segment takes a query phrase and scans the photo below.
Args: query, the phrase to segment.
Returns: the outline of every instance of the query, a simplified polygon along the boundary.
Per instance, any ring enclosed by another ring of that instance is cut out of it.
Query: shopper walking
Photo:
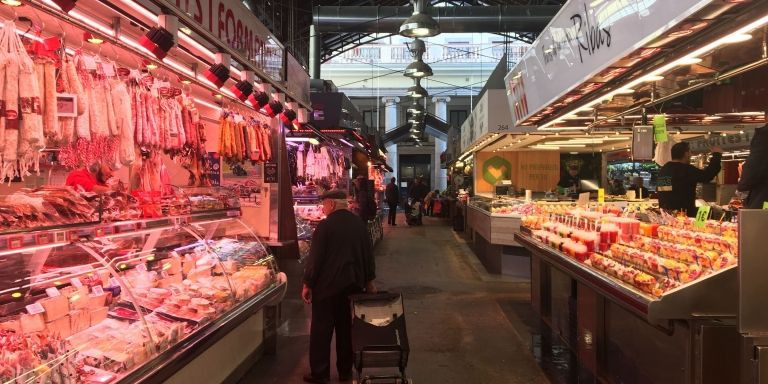
[[[420,207],[420,213],[423,215],[425,212],[424,201],[429,191],[429,189],[419,176],[413,183],[409,192],[409,196],[411,200],[411,204],[418,202]]]
[[[762,209],[764,203],[768,202],[768,126],[764,126],[756,129],[750,145],[750,153],[742,167],[742,171],[737,190],[749,193],[745,201],[744,208],[753,209]]]
[[[439,196],[439,190],[433,190],[435,191],[430,191],[427,195],[424,200],[424,204],[426,207],[426,215],[428,216],[432,216],[433,214],[434,207],[435,201]]]
[[[387,184],[385,191],[385,198],[389,208],[388,221],[388,225],[396,226],[396,220],[397,208],[400,201],[400,195],[398,186],[396,184],[396,178],[392,177],[389,184]]]
[[[712,157],[707,167],[702,170],[690,164],[691,158],[690,144],[686,142],[681,142],[674,145],[671,150],[672,160],[667,163],[660,169],[657,184],[659,207],[671,211],[684,211],[689,217],[695,217],[697,210],[695,204],[697,183],[710,181],[721,171],[721,164],[722,150],[718,147],[712,147]]]
[[[306,304],[312,304],[309,355],[311,373],[304,376],[304,381],[311,383],[328,383],[330,379],[330,345],[334,332],[336,336],[337,369],[340,381],[350,381],[352,373],[353,354],[351,336],[351,313],[349,295],[365,291],[372,293],[377,291],[374,284],[375,268],[370,238],[366,230],[366,224],[356,215],[347,209],[347,194],[339,190],[331,190],[322,196],[323,213],[328,217],[319,223],[312,237],[310,252],[305,269],[303,281],[302,298]]]

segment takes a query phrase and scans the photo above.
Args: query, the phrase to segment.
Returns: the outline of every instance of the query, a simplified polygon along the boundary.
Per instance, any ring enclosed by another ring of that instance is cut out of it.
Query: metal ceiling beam
[[[561,7],[557,5],[539,5],[535,6],[507,5],[500,6],[429,7],[428,12],[439,22],[441,31],[445,33],[480,32],[496,33],[501,32],[540,32],[558,12]],[[337,32],[391,33],[397,31],[401,24],[412,14],[413,10],[411,6],[316,6],[313,12],[313,22],[317,27],[317,32]]]

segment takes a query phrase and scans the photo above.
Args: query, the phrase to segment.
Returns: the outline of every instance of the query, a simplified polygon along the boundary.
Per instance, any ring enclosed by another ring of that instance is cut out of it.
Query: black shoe
[[[328,384],[330,380],[329,379],[325,379],[317,378],[313,376],[310,374],[305,374],[303,378],[304,382],[310,383],[321,384]]]
[[[397,224],[393,224],[395,223],[391,224],[391,226],[397,226]]]
[[[339,381],[342,382],[348,382],[352,380],[352,374],[350,371],[349,373],[343,374],[339,374]]]

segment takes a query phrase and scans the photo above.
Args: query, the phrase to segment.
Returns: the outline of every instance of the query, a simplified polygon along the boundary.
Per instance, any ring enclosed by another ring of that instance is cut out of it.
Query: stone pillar
[[[389,132],[397,127],[398,121],[398,104],[400,101],[400,97],[383,97],[382,100],[385,106],[385,132]],[[394,169],[391,175],[386,178],[393,177],[398,178],[398,186],[400,182],[398,176],[398,161],[397,144],[392,144],[387,146],[387,157],[389,165]]]
[[[443,191],[447,188],[447,170],[441,168],[440,156],[447,148],[447,142],[435,137],[435,147],[433,181],[433,188]],[[448,114],[447,105],[450,101],[450,97],[445,97],[439,96],[432,99],[434,103],[435,109],[434,115],[438,118],[444,121],[448,122]]]

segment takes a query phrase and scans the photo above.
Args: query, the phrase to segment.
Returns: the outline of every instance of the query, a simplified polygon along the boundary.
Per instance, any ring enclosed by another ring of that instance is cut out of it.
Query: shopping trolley
[[[357,384],[370,384],[380,382],[403,384],[408,384],[413,382],[407,379],[405,371],[409,355],[409,348],[404,313],[403,298],[401,294],[382,292],[384,293],[352,295],[351,302],[353,315],[352,328],[352,337],[354,356],[354,365],[357,375]],[[383,372],[387,368],[397,368],[399,373],[387,375],[381,374],[363,376],[363,369],[376,368]]]

